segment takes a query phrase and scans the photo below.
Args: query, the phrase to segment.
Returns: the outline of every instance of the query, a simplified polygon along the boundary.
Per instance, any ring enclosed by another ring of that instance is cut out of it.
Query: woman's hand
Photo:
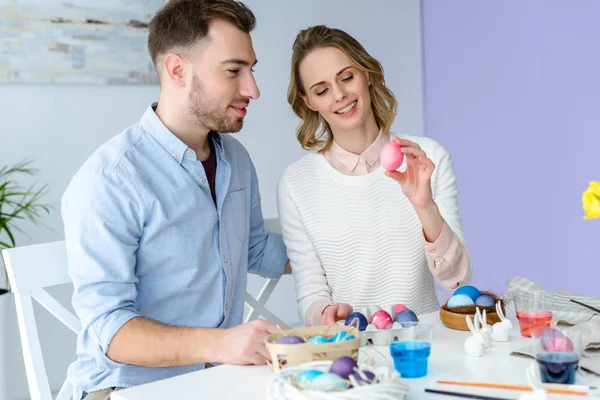
[[[333,325],[340,320],[344,320],[353,312],[353,308],[349,304],[341,303],[337,303],[332,305],[327,306],[319,317],[319,323],[322,325]]]
[[[389,177],[399,182],[403,192],[416,209],[424,209],[430,206],[432,202],[431,177],[435,167],[433,163],[419,145],[411,141],[394,137],[393,140],[401,146],[401,150],[404,154],[406,159],[406,168],[405,172],[393,171],[386,171],[385,174]]]

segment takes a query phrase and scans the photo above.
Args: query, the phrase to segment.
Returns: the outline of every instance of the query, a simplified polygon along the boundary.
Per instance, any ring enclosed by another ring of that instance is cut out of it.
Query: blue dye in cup
[[[390,350],[394,363],[394,367],[400,374],[402,378],[417,378],[426,376],[428,371],[428,358],[430,354],[431,346],[430,342],[420,341],[403,341],[399,342],[390,343]]]
[[[578,366],[579,359],[578,354],[566,352],[548,352],[539,354],[535,357],[539,367],[542,382],[549,383],[574,384],[576,373]]]

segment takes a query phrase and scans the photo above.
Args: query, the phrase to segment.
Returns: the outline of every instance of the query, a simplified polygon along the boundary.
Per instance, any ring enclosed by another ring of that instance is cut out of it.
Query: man
[[[160,79],[159,103],[151,105],[139,121],[99,148],[85,163],[71,181],[63,197],[62,208],[70,273],[74,283],[73,305],[83,325],[78,340],[78,359],[69,367],[68,376],[74,387],[74,399],[106,399],[113,390],[162,379],[203,368],[205,363],[264,364],[269,357],[264,345],[265,338],[276,330],[275,325],[262,319],[241,325],[248,271],[270,278],[279,278],[284,271],[290,273],[281,236],[265,232],[256,172],[247,152],[239,142],[225,133],[240,131],[249,101],[260,97],[252,70],[257,61],[249,34],[255,25],[255,16],[241,3],[230,0],[171,0],[150,21],[148,47]]]

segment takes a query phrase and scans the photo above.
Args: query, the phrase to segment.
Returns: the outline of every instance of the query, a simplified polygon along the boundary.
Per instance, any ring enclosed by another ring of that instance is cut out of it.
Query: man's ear
[[[163,79],[170,82],[177,87],[185,87],[186,83],[185,74],[187,65],[185,60],[181,56],[177,54],[172,53],[165,56],[162,65],[162,71]]]

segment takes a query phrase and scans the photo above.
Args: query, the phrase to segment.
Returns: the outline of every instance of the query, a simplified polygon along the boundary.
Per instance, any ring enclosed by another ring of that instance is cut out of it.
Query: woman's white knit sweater
[[[439,309],[432,272],[428,267],[425,252],[425,241],[421,224],[413,208],[396,181],[384,175],[383,166],[364,176],[344,175],[332,167],[321,154],[310,153],[286,169],[278,187],[278,202],[281,226],[296,285],[300,316],[305,321],[308,308],[315,302],[324,300],[351,304],[355,309],[373,305],[384,307],[401,302],[419,315]],[[466,247],[457,204],[457,194],[455,174],[449,153],[432,138],[398,135],[420,145],[436,166],[431,179],[433,197],[445,221]],[[471,269],[470,265],[465,282],[470,281]]]

